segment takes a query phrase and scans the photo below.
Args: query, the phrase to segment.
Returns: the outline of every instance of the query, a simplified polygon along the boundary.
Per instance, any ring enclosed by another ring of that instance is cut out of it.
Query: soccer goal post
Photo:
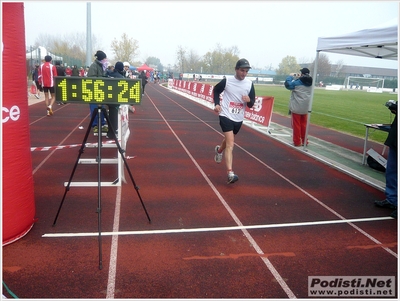
[[[355,89],[371,91],[382,91],[384,87],[384,80],[383,78],[361,77],[353,76],[349,76],[345,78],[344,88],[348,90],[351,89]]]

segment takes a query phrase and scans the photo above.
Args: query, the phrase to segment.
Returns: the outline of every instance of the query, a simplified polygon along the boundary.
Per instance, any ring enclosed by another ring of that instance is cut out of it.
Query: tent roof
[[[154,69],[145,64],[144,64],[136,69],[139,71],[145,70],[148,71],[153,71]]]
[[[342,54],[384,59],[397,60],[398,46],[398,27],[397,20],[392,20],[377,27],[362,30],[333,37],[322,37],[318,38],[317,48],[317,52],[322,51]]]
[[[393,60],[398,60],[398,19],[393,19],[379,26],[354,32],[332,37],[322,37],[318,38],[317,49],[317,54],[314,63],[313,78],[316,78],[318,66],[318,59],[320,51],[328,52],[366,57]],[[309,114],[311,114],[315,85],[312,85],[311,100],[309,106]],[[305,140],[307,140],[310,121],[309,117],[307,121],[306,136]]]
[[[40,60],[44,60],[46,55],[48,55],[52,56],[53,63],[56,59],[57,60],[63,61],[63,57],[57,56],[47,51],[48,50],[41,46],[40,45],[37,49],[33,50],[30,52],[26,53],[26,59]]]

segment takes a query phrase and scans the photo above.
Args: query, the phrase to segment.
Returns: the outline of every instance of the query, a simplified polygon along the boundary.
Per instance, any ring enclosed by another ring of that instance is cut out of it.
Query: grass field
[[[373,123],[391,123],[395,117],[384,104],[391,99],[398,101],[398,94],[382,93],[371,93],[364,91],[354,90],[344,91],[346,90],[335,91],[322,88],[315,88],[310,123],[350,134],[362,138],[365,136],[365,128],[364,124]],[[288,116],[288,106],[291,92],[283,86],[261,85],[255,85],[256,96],[274,96],[274,113]],[[383,143],[387,136],[386,132],[369,130],[369,139],[375,141]]]

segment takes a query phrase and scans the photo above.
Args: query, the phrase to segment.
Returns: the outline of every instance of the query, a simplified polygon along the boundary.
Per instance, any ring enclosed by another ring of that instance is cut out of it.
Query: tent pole
[[[314,92],[316,81],[315,83],[316,79],[318,66],[319,55],[319,51],[317,51],[315,60],[314,64],[313,77],[312,75],[313,80],[311,92],[311,97],[309,105],[307,123],[305,136],[304,147],[303,145],[303,150],[306,150],[308,138],[309,127],[311,114],[313,101],[314,96]]]

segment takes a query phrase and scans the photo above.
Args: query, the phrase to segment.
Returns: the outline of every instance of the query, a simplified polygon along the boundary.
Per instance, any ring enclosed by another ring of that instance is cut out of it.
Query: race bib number
[[[244,108],[244,104],[243,103],[239,103],[231,102],[229,104],[229,109],[230,113],[235,114],[240,114]]]

